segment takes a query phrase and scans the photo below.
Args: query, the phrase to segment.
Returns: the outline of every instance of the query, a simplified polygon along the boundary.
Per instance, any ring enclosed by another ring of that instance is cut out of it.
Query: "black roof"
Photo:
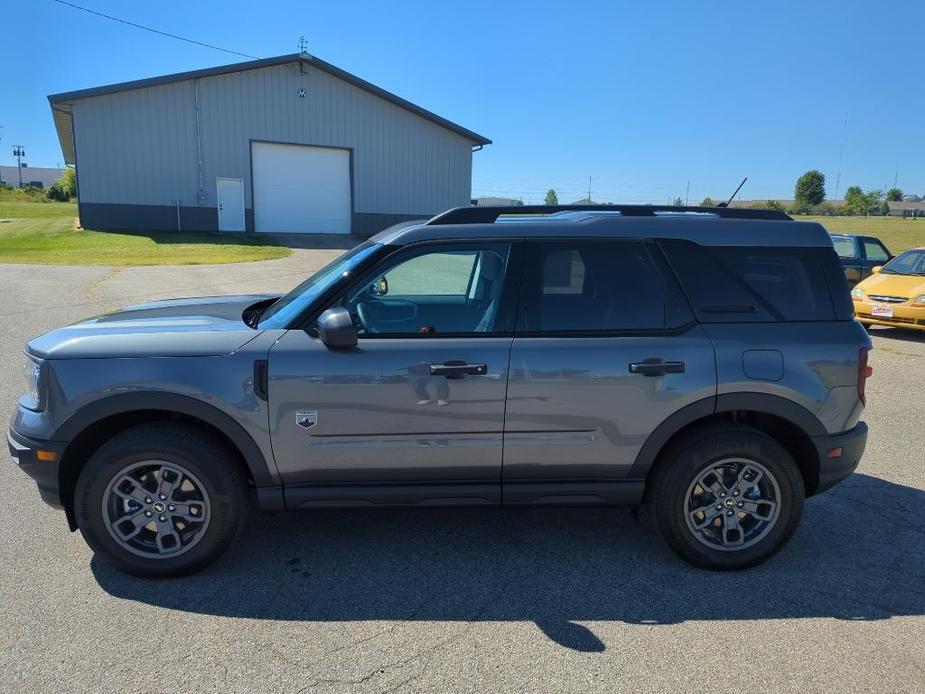
[[[574,236],[593,238],[680,239],[712,246],[832,247],[831,238],[822,225],[814,222],[798,222],[778,211],[734,208],[692,208],[665,206],[624,205],[565,205],[561,206],[462,207],[449,210],[425,222],[396,229],[392,227],[372,237],[372,241],[384,244],[399,245],[428,240],[458,240],[494,238],[560,238]]]

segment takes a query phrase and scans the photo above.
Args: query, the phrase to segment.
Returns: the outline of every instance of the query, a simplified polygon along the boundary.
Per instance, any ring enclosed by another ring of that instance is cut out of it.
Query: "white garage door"
[[[293,233],[350,233],[351,223],[350,158],[348,150],[331,148],[269,143],[252,143],[252,155],[255,231],[260,232]]]

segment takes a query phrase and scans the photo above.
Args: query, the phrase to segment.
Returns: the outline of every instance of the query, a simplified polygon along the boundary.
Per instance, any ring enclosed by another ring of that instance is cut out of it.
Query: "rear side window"
[[[665,240],[661,243],[701,322],[729,322],[752,321],[757,322],[831,320],[835,318],[832,300],[817,248],[742,246],[705,247],[688,241]]]
[[[558,334],[656,331],[689,322],[692,317],[671,280],[667,268],[662,268],[645,243],[629,241],[577,240],[536,242],[529,244],[518,331],[535,334]]]
[[[857,256],[855,241],[853,238],[841,236],[832,236],[833,245],[837,254],[841,258],[856,258]]]

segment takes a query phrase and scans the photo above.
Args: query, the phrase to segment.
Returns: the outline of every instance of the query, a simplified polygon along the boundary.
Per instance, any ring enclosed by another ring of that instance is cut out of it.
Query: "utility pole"
[[[690,184],[689,186],[689,181],[688,179],[687,183],[685,199],[685,207],[689,206],[689,192]]]
[[[838,200],[838,194],[842,169],[846,134],[848,118],[848,113],[846,112],[844,121],[839,158],[839,163],[836,181],[834,200]]]
[[[592,182],[591,176],[589,176],[588,191],[588,197],[587,195],[588,202],[590,205],[592,200],[591,195],[591,180]]]
[[[26,154],[23,145],[13,145],[13,154],[17,159],[18,176],[19,182],[19,187],[22,188],[22,175],[21,171],[22,167],[21,158]]]

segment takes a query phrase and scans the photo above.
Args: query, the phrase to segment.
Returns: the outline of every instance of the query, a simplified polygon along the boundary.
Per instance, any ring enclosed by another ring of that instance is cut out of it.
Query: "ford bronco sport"
[[[384,231],[339,258],[284,296],[215,297],[145,303],[52,331],[29,342],[25,354],[26,390],[10,425],[9,449],[20,468],[34,478],[45,502],[63,507],[70,529],[79,529],[94,552],[123,571],[146,576],[182,575],[206,567],[234,543],[251,497],[265,511],[337,507],[556,506],[647,505],[661,535],[682,558],[699,567],[736,570],[765,561],[785,544],[800,520],[804,499],[827,489],[857,468],[868,430],[859,419],[865,402],[869,337],[853,316],[850,294],[830,238],[822,226],[763,210],[643,206],[529,207],[457,208],[422,222]]]

